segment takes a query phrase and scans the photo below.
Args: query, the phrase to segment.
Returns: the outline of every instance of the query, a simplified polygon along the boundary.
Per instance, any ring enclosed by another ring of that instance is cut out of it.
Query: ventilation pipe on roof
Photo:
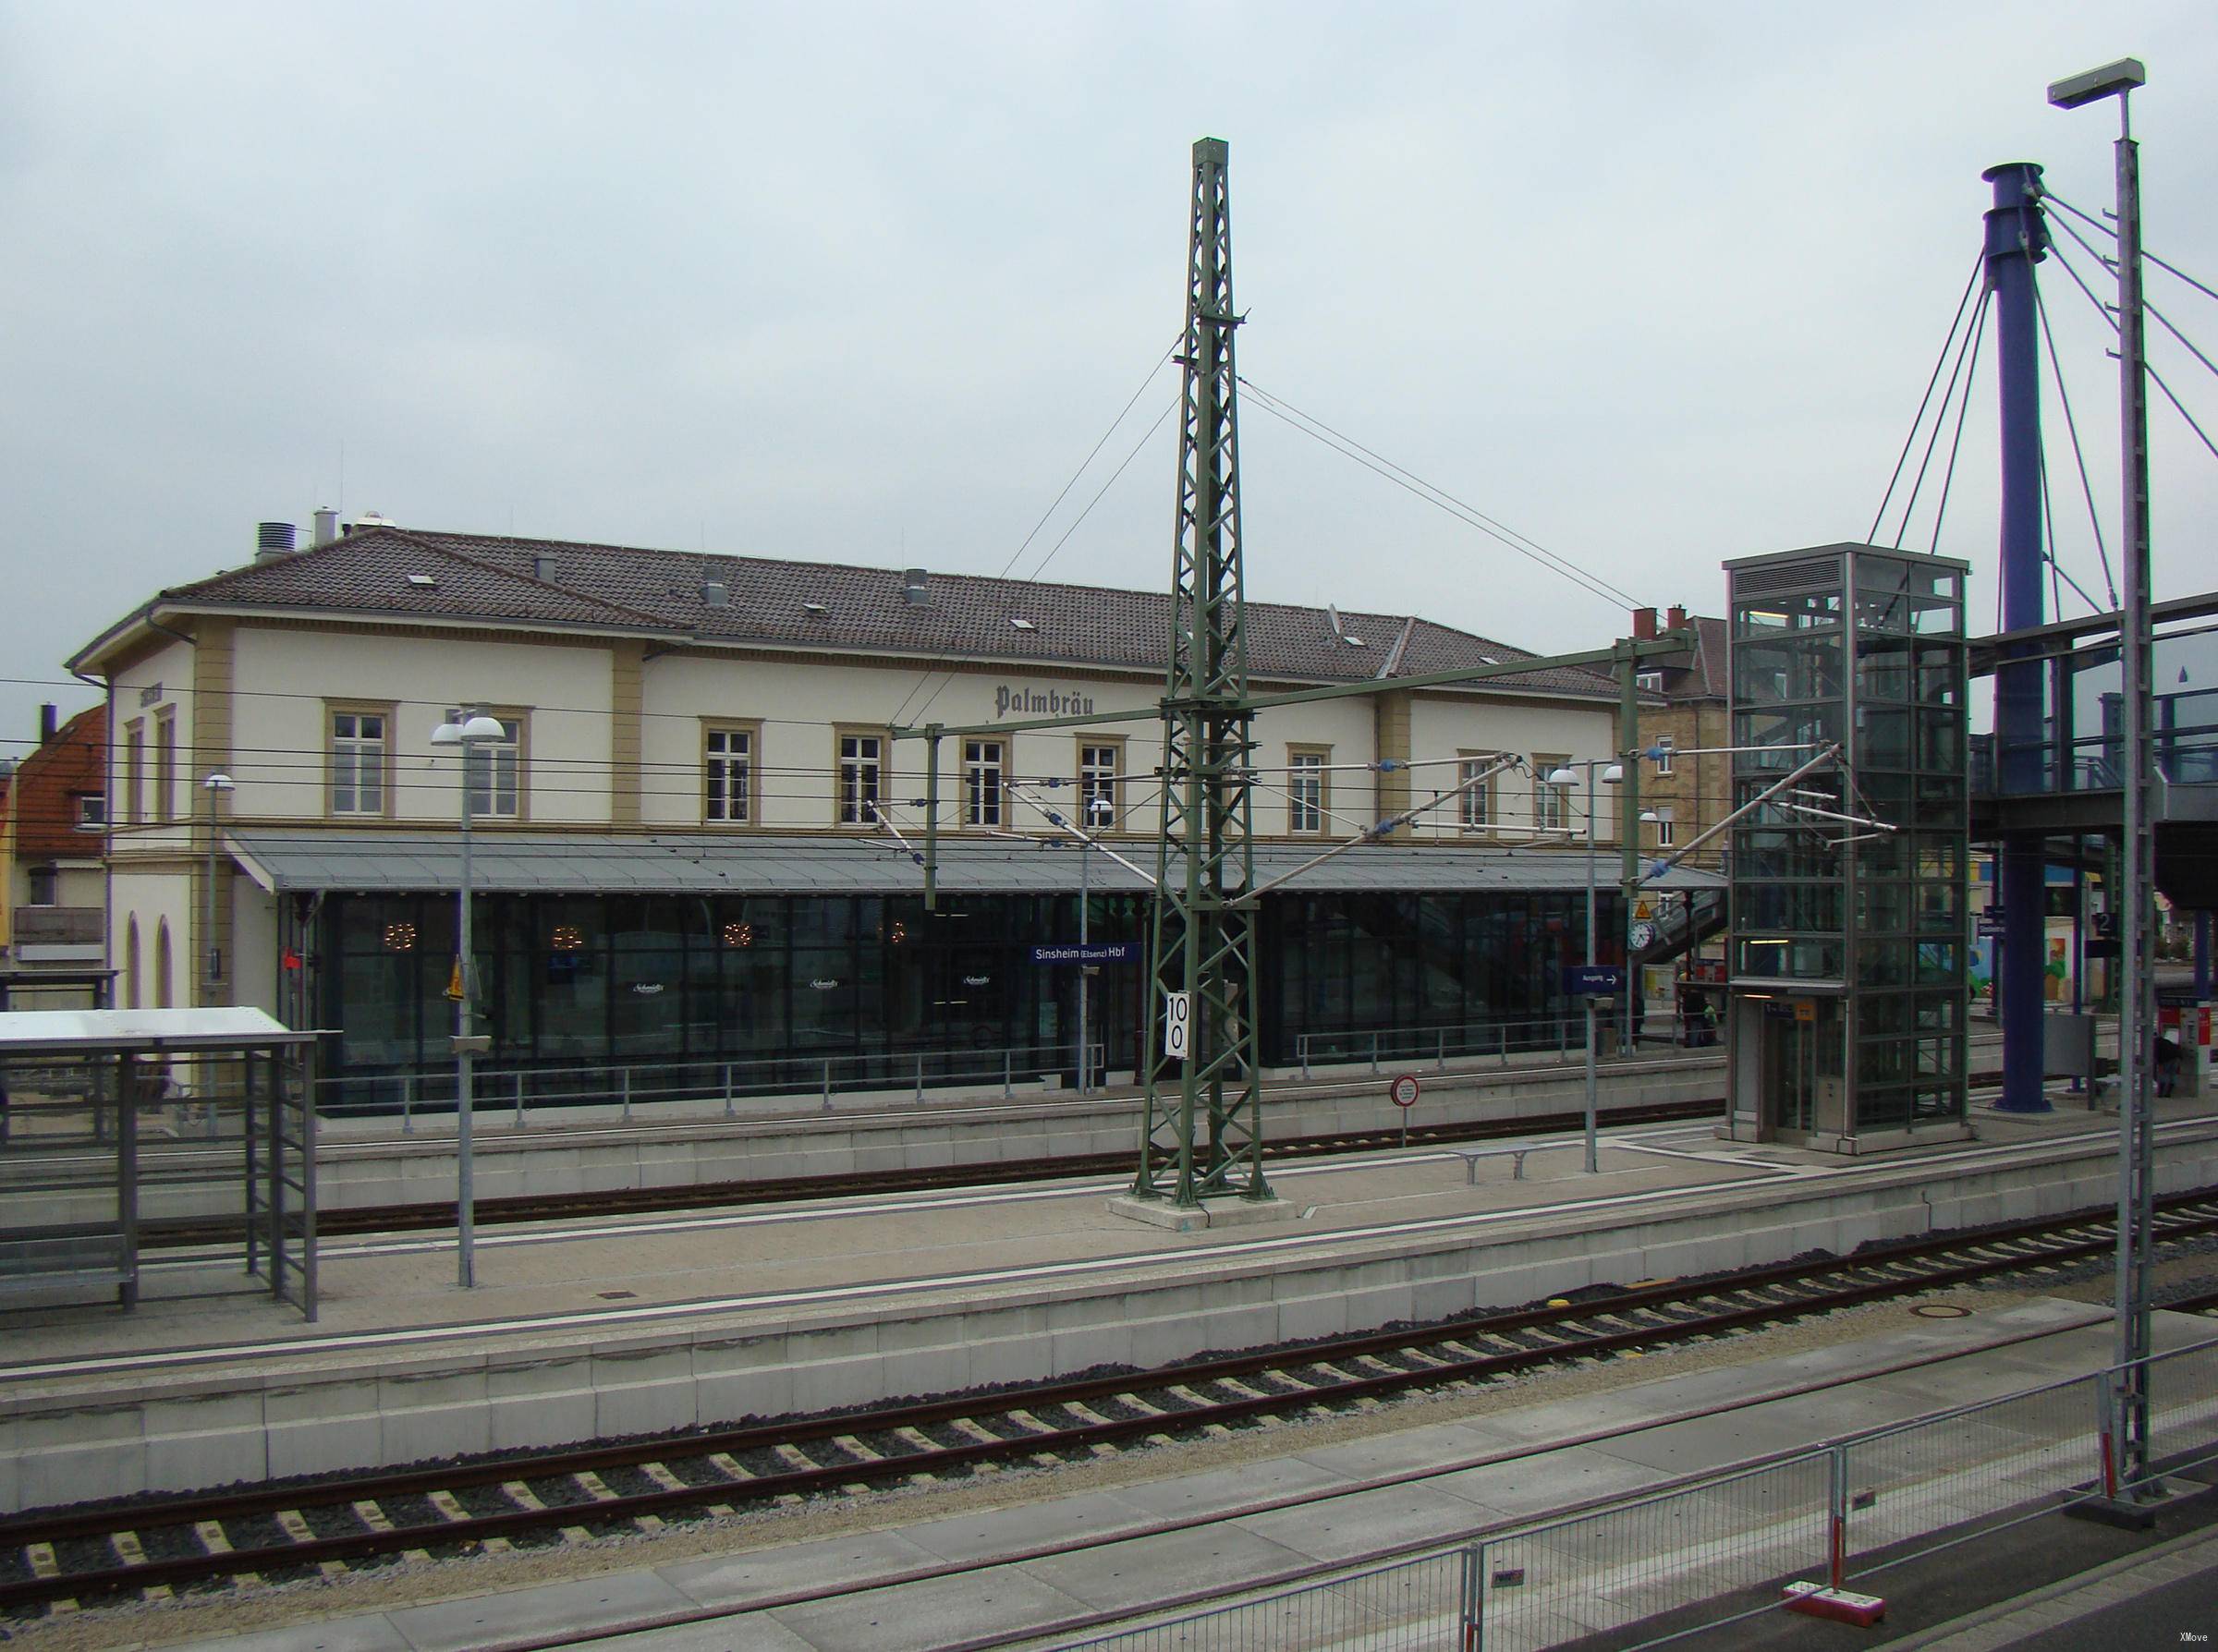
[[[38,727],[39,731],[38,745],[43,747],[53,741],[58,731],[58,706],[55,703],[49,702],[40,705]]]
[[[293,553],[296,541],[296,528],[294,523],[279,521],[263,521],[258,524],[255,559],[257,563],[272,562]]]
[[[320,507],[313,514],[313,547],[321,547],[335,541],[339,534],[337,510],[328,507]]]
[[[927,570],[920,568],[909,568],[905,571],[903,577],[903,596],[905,604],[913,608],[930,605]]]
[[[707,608],[721,609],[729,607],[729,597],[727,585],[722,580],[708,580],[703,583],[701,594],[703,603]]]

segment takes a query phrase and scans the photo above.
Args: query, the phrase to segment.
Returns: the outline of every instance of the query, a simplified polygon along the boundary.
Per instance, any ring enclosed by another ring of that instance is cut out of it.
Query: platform
[[[1609,1498],[1660,1488],[1682,1478],[2031,1387],[2106,1363],[2110,1336],[2103,1308],[2045,1297],[1986,1312],[1955,1319],[1870,1318],[1883,1329],[1853,1340],[1558,1398],[1542,1382],[1459,1417],[1346,1439],[1251,1438],[1239,1463],[1180,1473],[1191,1453],[1164,1450],[1108,1486],[1058,1492],[1059,1476],[1020,1476],[934,1498],[874,1499],[848,1511],[838,1534],[780,1541],[779,1526],[719,1522],[571,1554],[560,1583],[520,1556],[461,1562],[413,1579],[386,1573],[260,1598],[255,1634],[222,1634],[222,1605],[129,1620],[129,1631],[189,1652],[490,1652],[584,1642],[638,1652],[725,1652],[737,1646],[824,1652],[906,1652],[920,1646],[1059,1643],[1216,1591],[1270,1584],[1391,1549],[1448,1544]],[[1878,1584],[1898,1597],[1888,1627],[1916,1629],[1961,1609],[1967,1571],[1986,1561],[1960,1551],[1941,1558],[1952,1585],[1942,1590],[1897,1570]],[[2160,1312],[2154,1328],[2160,1350],[2208,1340],[2211,1320]],[[2023,1548],[2062,1546],[2054,1525],[2040,1524],[2010,1538]],[[2069,1603],[2049,1609],[2045,1622],[2070,1622]]]
[[[2114,1196],[2114,1120],[2067,1108],[2048,1115],[1979,1114],[1982,1142],[1916,1149],[1876,1164],[1778,1146],[1718,1143],[1706,1124],[1625,1128],[1605,1135],[1598,1175],[1586,1176],[1576,1135],[1531,1156],[1520,1181],[1505,1158],[1469,1174],[1455,1152],[1420,1149],[1274,1169],[1273,1187],[1300,1210],[1292,1223],[1170,1233],[1117,1220],[1106,1207],[1123,1183],[1072,1183],[491,1230],[480,1233],[477,1290],[458,1290],[450,1235],[332,1241],[323,1252],[323,1320],[311,1328],[250,1294],[233,1259],[152,1263],[136,1317],[86,1306],[13,1313],[0,1379],[0,1507],[10,1509],[667,1429],[1040,1379],[1114,1362],[1141,1365],[1529,1301],[1591,1284],[1690,1274],[1944,1229],[2101,1205]],[[2161,1191],[2218,1184],[2218,1121],[2185,1102],[2167,1105],[2157,1161]]]

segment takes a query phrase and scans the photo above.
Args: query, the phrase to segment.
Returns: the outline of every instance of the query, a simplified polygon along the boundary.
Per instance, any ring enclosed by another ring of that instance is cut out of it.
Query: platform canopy
[[[161,1053],[298,1046],[313,1042],[320,1035],[312,1030],[295,1031],[257,1008],[212,1007],[206,1008],[21,1011],[0,1013],[0,1058],[15,1056],[112,1053],[122,1051]]]
[[[915,894],[922,891],[922,871],[907,850],[884,835],[739,837],[705,833],[603,834],[501,832],[478,833],[472,851],[472,887],[483,893]],[[272,893],[337,892],[384,893],[454,891],[460,881],[457,832],[235,830],[225,840],[250,877]],[[1578,891],[1590,877],[1583,851],[1423,843],[1359,846],[1305,872],[1286,885],[1293,892],[1420,893]],[[1081,875],[1076,838],[966,840],[944,835],[939,842],[938,881],[943,889],[980,893],[1077,893]],[[1257,844],[1254,876],[1261,885],[1315,857],[1325,844]],[[1096,893],[1144,890],[1146,882],[1103,850],[1091,855],[1088,876]],[[1675,867],[1645,887],[1676,891],[1724,890],[1724,880],[1693,868]],[[1137,865],[1152,866],[1152,844],[1115,838],[1108,847]],[[1607,890],[1617,886],[1620,860],[1611,849],[1597,856],[1593,880]]]

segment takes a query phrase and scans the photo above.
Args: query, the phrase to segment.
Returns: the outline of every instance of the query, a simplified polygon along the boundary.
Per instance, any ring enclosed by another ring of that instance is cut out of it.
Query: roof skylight
[[[1017,617],[1011,617],[1009,623],[1013,627],[1021,631],[1030,631],[1036,628],[1035,622],[1030,618]]]
[[[418,573],[407,574],[408,582],[414,587],[428,589],[435,589],[438,581],[433,576]]]

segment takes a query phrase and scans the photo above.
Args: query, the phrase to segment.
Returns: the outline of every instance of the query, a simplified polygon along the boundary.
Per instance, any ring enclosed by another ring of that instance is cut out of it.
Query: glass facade
[[[978,1076],[977,1051],[1032,1051],[1011,1063],[1014,1078],[1070,1071],[1077,1031],[1077,971],[1030,964],[1030,945],[1077,937],[1076,895],[945,895],[933,914],[917,897],[548,895],[480,895],[472,919],[480,1026],[494,1041],[483,1065],[494,1075],[525,1068],[535,1099],[606,1094],[610,1068],[736,1063],[740,1088],[807,1090],[821,1083],[827,1057],[841,1088],[910,1084],[922,1055],[927,1083]],[[1330,893],[1267,898],[1260,917],[1261,1057],[1268,1066],[1298,1064],[1302,1034],[1363,1034],[1381,1028],[1493,1029],[1485,1047],[1552,1046],[1577,1006],[1560,996],[1559,968],[1583,958],[1585,893],[1562,891],[1529,893],[1406,894]],[[319,1025],[341,1028],[323,1055],[340,1105],[392,1105],[396,1075],[449,1073],[453,1004],[445,997],[456,932],[453,895],[327,896],[311,951]],[[1134,1068],[1142,1038],[1141,964],[1103,966],[1091,982],[1090,1026],[1109,1071]],[[1145,940],[1145,898],[1123,893],[1092,895],[1088,928],[1094,941]],[[1615,889],[1599,892],[1603,962],[1618,962],[1606,938],[1623,933]]]
[[[1734,804],[1744,808],[1828,744],[1840,743],[1846,762],[1820,770],[1747,814],[1733,829],[1731,977],[1743,1005],[1736,1026],[1761,1047],[1755,1061],[1735,1066],[1737,1085],[1757,1087],[1767,1128],[1847,1136],[1965,1115],[1968,832],[1966,674],[1960,563],[1869,547],[1845,546],[1730,565],[1732,735]]]

